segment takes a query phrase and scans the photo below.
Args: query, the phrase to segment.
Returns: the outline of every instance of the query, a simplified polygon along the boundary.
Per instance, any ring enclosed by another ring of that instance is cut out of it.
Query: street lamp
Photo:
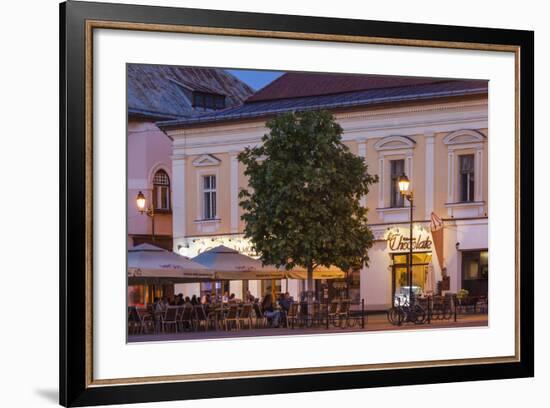
[[[140,190],[136,198],[136,203],[138,210],[141,214],[145,214],[150,217],[151,217],[152,223],[152,241],[155,242],[155,219],[154,206],[152,205],[148,207],[146,207],[146,197]]]
[[[410,205],[410,220],[409,243],[408,275],[407,279],[409,288],[409,306],[412,306],[413,296],[412,291],[413,275],[412,277],[413,253],[413,193],[410,189],[410,182],[407,176],[403,173],[398,179],[398,184],[400,193],[409,201]]]

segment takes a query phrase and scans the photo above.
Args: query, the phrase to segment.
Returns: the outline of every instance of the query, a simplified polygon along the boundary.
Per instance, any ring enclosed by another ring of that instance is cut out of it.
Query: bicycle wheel
[[[411,311],[411,321],[412,321],[416,324],[422,324],[426,321],[427,315],[425,309],[420,305],[416,304]]]
[[[402,310],[402,309],[394,307],[388,311],[388,321],[393,325],[398,325],[404,321],[404,314]]]

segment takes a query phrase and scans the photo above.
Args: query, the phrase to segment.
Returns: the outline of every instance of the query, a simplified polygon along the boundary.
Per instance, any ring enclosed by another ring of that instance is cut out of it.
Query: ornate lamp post
[[[155,242],[155,217],[154,206],[152,205],[146,208],[146,199],[142,191],[139,191],[139,192],[136,198],[136,202],[138,210],[141,214],[145,214],[150,217],[151,217],[152,223],[152,241]]]
[[[403,173],[398,179],[398,184],[400,192],[410,203],[410,220],[409,243],[408,275],[407,278],[409,289],[409,306],[412,306],[413,298],[412,288],[413,280],[412,269],[413,263],[413,194],[412,190],[409,190],[410,186],[410,182],[407,176]]]

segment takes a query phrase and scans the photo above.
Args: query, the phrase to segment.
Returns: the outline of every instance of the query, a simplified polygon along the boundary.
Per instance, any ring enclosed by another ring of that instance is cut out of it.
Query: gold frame
[[[360,371],[385,370],[402,368],[438,367],[452,365],[511,363],[521,361],[520,350],[520,217],[520,166],[519,162],[520,142],[520,46],[477,43],[452,42],[425,40],[399,39],[363,36],[335,35],[242,29],[235,29],[181,25],[171,25],[94,20],[86,20],[86,51],[86,132],[85,136],[86,168],[85,194],[86,200],[85,214],[86,218],[86,260],[85,265],[86,309],[85,388],[105,386],[209,380],[216,380],[273,376],[283,376]],[[93,43],[93,29],[118,29],[123,30],[251,37],[372,44],[490,51],[503,52],[513,52],[515,57],[515,241],[516,245],[515,262],[515,354],[511,356],[423,361],[400,363],[369,364],[248,371],[144,377],[134,377],[93,380],[93,206]]]

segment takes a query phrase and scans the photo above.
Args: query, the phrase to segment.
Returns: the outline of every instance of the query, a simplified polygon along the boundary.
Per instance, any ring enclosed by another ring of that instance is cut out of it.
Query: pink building
[[[254,90],[223,69],[195,68],[133,64],[128,64],[127,69],[128,112],[127,141],[127,152],[128,248],[146,241],[169,250],[173,249],[172,230],[172,161],[172,140],[154,124],[160,120],[188,118],[201,113],[239,106]],[[152,217],[138,211],[136,204],[136,198],[140,191],[146,197],[146,208],[153,208],[154,216],[154,230]]]

